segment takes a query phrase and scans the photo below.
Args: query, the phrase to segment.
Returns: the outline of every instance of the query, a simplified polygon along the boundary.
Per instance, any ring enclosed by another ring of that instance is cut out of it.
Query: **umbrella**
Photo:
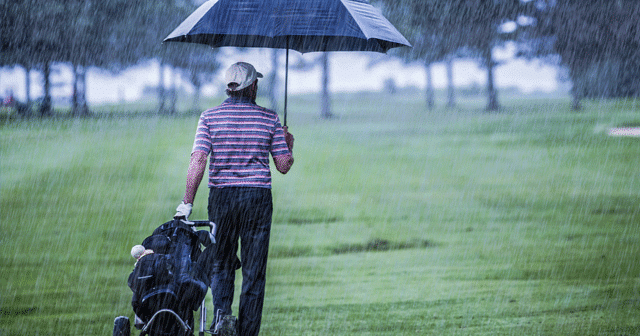
[[[364,0],[210,0],[199,7],[165,38],[164,42],[185,42],[205,44],[214,47],[250,47],[286,49],[284,122],[286,126],[289,49],[302,53],[322,51],[369,51],[385,53],[391,48],[411,45],[385,17],[374,7]]]

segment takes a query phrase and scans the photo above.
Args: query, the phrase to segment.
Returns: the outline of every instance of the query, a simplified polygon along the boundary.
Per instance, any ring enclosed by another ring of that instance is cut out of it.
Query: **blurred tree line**
[[[446,65],[449,84],[447,106],[454,106],[453,61],[457,57],[477,58],[487,71],[487,110],[498,110],[499,104],[494,78],[496,63],[493,54],[495,47],[510,42],[516,44],[519,57],[554,59],[567,69],[572,84],[573,107],[578,109],[582,99],[636,96],[640,94],[640,0],[593,0],[586,3],[582,0],[374,0],[388,18],[411,42],[415,47],[393,50],[408,60],[422,62],[427,70],[427,106],[434,106],[434,92],[431,80],[431,65],[441,61]],[[51,113],[51,69],[54,64],[68,64],[73,71],[72,113],[77,116],[88,114],[86,95],[86,71],[91,66],[116,72],[154,58],[160,62],[159,113],[175,112],[175,89],[164,89],[163,68],[169,68],[189,79],[199,93],[200,86],[210,80],[219,67],[215,59],[215,50],[202,45],[180,44],[161,44],[162,39],[205,0],[164,0],[148,1],[106,0],[3,0],[0,4],[2,15],[0,22],[0,66],[21,66],[26,72],[37,71],[43,74],[44,97],[39,104],[39,112],[44,115]],[[331,116],[329,108],[327,63],[326,56],[323,60],[323,115]],[[29,76],[27,74],[27,105],[31,103]],[[198,109],[198,95],[193,108]]]
[[[46,115],[51,113],[51,71],[54,64],[69,64],[73,73],[72,114],[78,116],[89,114],[86,97],[86,71],[90,66],[117,72],[148,60],[155,59],[160,61],[160,83],[164,83],[164,67],[171,67],[175,73],[180,72],[193,84],[197,93],[203,83],[209,81],[212,74],[216,72],[219,65],[215,60],[214,51],[206,46],[183,45],[179,48],[160,44],[164,37],[192,12],[201,1],[172,0],[139,1],[121,0],[18,0],[0,2],[2,16],[0,23],[0,66],[20,66],[27,72],[26,95],[27,105],[31,105],[29,73],[36,70],[43,74],[43,86],[44,96],[39,105],[39,114]],[[170,96],[162,84],[158,86],[159,113],[175,113],[175,96]]]
[[[449,82],[448,105],[455,105],[454,97],[451,60],[457,57],[476,57],[487,71],[487,110],[497,110],[499,106],[494,80],[495,61],[492,52],[495,47],[510,41],[517,46],[518,56],[529,58],[543,58],[565,67],[572,82],[572,108],[579,109],[581,100],[585,98],[606,98],[640,96],[640,1],[633,0],[501,0],[377,0],[382,3],[384,13],[413,44],[414,48],[398,50],[407,60],[424,62],[427,70],[427,105],[433,108],[433,86],[430,80],[430,66],[437,62],[445,62]]]

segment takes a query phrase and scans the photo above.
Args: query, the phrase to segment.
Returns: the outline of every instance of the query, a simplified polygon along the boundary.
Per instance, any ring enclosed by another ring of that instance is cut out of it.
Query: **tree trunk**
[[[73,86],[72,95],[72,101],[71,112],[73,116],[77,116],[79,115],[78,110],[78,67],[74,64],[72,62],[72,88]]]
[[[170,82],[171,80],[170,87],[170,103],[169,114],[172,115],[176,114],[177,110],[176,106],[177,104],[177,72],[174,67],[169,66],[170,72]]]
[[[31,83],[30,75],[31,71],[31,67],[27,64],[23,65],[25,70],[25,89],[26,97],[25,108],[24,113],[27,115],[31,115],[32,110],[32,106],[31,89],[30,91]]]
[[[455,101],[455,88],[453,76],[453,55],[448,55],[445,62],[446,66],[447,79],[448,83],[447,100],[447,108],[454,108],[456,104]]]
[[[43,65],[43,73],[44,79],[43,77],[44,83],[43,82],[44,90],[44,97],[42,102],[39,108],[40,116],[50,115],[52,113],[51,90],[50,73],[51,75],[51,65],[50,61],[45,61]]]
[[[30,110],[31,104],[31,94],[30,89],[31,85],[31,81],[30,77],[31,67],[27,65],[25,65],[25,71],[26,75],[25,80],[26,103]]]
[[[571,110],[574,111],[579,111],[582,109],[582,105],[581,103],[582,99],[581,95],[577,92],[577,90],[572,89],[571,92],[572,99],[571,104]]]
[[[164,72],[164,63],[162,59],[160,59],[159,70],[158,96],[158,114],[165,114],[165,103]]]
[[[193,107],[192,105],[191,109],[193,112],[193,114],[199,114],[200,112],[200,102],[202,95],[202,85],[200,81],[196,81],[193,86],[193,88],[195,91],[193,95]]]
[[[570,77],[572,82],[572,86],[570,92],[572,97],[571,106],[571,111],[580,111],[582,107],[581,101],[584,95],[586,82],[585,77],[585,70],[579,71],[582,70],[578,67],[570,69]]]
[[[425,66],[426,82],[426,93],[425,91],[427,109],[432,110],[435,106],[435,96],[433,84],[432,73],[432,65],[430,62],[426,62]]]
[[[321,111],[321,118],[325,119],[329,119],[333,116],[331,112],[331,106],[329,91],[329,60],[328,53],[324,52],[321,57],[322,71],[322,80]]]
[[[492,57],[492,51],[490,45],[485,48],[484,55],[485,60],[487,69],[487,89],[488,101],[486,109],[488,111],[495,111],[499,110],[499,106],[497,96],[497,94],[494,83],[494,68],[495,64]]]
[[[278,49],[272,49],[271,60],[272,66],[272,70],[268,82],[268,93],[270,101],[270,106],[272,110],[277,111],[278,109],[278,94],[277,90],[278,86],[278,79],[277,75],[278,67],[278,58],[279,54]]]
[[[86,68],[80,65],[76,65],[78,66],[73,66],[74,82],[73,88],[72,109],[72,114],[75,116],[87,116],[89,113],[87,104],[86,99]]]

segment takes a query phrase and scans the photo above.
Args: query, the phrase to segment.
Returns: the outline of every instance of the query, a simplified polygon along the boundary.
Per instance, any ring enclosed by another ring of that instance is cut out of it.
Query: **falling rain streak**
[[[640,327],[640,241],[639,116],[637,98],[640,91],[640,2],[629,0],[597,1],[559,0],[378,0],[370,4],[407,42],[389,43],[389,29],[374,38],[336,42],[333,35],[311,40],[304,31],[277,39],[281,50],[260,53],[270,65],[260,83],[258,102],[283,114],[287,47],[291,55],[289,67],[297,73],[320,71],[320,94],[289,94],[289,127],[296,135],[295,166],[285,178],[274,174],[274,211],[261,335],[418,335],[491,334],[520,335],[637,335]],[[184,177],[199,113],[226,98],[201,94],[205,86],[220,87],[225,65],[249,57],[248,45],[220,49],[194,43],[161,42],[205,2],[201,1],[95,1],[28,0],[1,2],[0,77],[15,69],[20,75],[2,79],[0,119],[0,335],[95,335],[112,333],[115,316],[127,316],[133,322],[132,293],[126,281],[136,262],[128,252],[159,225],[171,219],[184,190]],[[332,92],[329,88],[338,73],[353,70],[328,65],[336,48],[382,51],[361,53],[351,61],[364,60],[372,70],[400,60],[424,72],[425,87],[407,87],[388,77],[380,91]],[[517,58],[552,65],[569,91],[528,94],[497,86],[496,75],[504,65],[495,54],[508,46]],[[87,95],[98,71],[113,76],[148,63],[156,82],[144,90],[141,100],[112,104],[93,104]],[[275,25],[281,31],[290,23],[310,24],[315,35],[340,26],[365,31],[390,27],[379,24],[364,26],[353,10],[368,7],[367,1],[341,0],[340,20],[316,20],[328,1],[310,0],[299,17]],[[462,62],[476,62],[483,73],[482,82],[463,86],[455,81]],[[195,200],[192,219],[207,219],[207,191],[202,189]],[[258,30],[270,26],[236,18],[239,27]],[[434,86],[435,69],[444,68],[445,88]],[[266,1],[237,0],[244,9],[265,5]],[[232,44],[248,40],[266,43],[267,38],[246,37],[224,40]],[[205,300],[211,322],[213,308],[210,295]],[[72,74],[67,82],[58,79],[64,70]],[[299,48],[290,45],[295,34]]]

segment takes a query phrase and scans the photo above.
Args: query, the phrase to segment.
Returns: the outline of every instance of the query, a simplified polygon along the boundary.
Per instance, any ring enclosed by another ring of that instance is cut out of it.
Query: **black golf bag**
[[[141,335],[193,335],[194,327],[194,311],[198,310],[202,304],[208,288],[205,273],[197,263],[201,253],[202,246],[207,247],[213,243],[213,223],[207,222],[187,222],[180,219],[175,219],[161,225],[141,243],[145,248],[154,252],[140,258],[128,279],[128,285],[133,292],[132,301],[133,310],[136,315],[136,327],[141,330]],[[194,231],[195,226],[209,225],[209,230]],[[127,329],[129,322],[121,319],[120,323],[128,325],[120,329]],[[116,318],[116,330],[119,322]]]

